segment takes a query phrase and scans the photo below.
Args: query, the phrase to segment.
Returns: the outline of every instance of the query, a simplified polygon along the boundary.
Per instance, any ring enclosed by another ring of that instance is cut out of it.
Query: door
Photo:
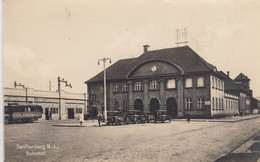
[[[74,109],[72,108],[68,108],[68,119],[74,119]]]
[[[48,110],[50,109],[46,108],[45,109],[45,116],[46,120],[49,120],[49,111]]]
[[[159,99],[154,98],[152,100],[151,98],[150,105],[150,113],[151,113],[155,115],[156,110],[159,110],[160,108],[160,104],[158,100]]]
[[[167,109],[168,115],[172,116],[170,117],[172,118],[176,117],[178,113],[178,111],[177,102],[175,98],[168,98],[166,103],[167,105]]]

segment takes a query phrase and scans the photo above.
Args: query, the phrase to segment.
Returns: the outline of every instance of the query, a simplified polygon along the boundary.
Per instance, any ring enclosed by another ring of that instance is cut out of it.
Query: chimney
[[[227,75],[229,78],[230,71],[227,71]]]
[[[143,45],[144,49],[144,53],[146,53],[148,51],[148,47],[151,47],[148,45]]]

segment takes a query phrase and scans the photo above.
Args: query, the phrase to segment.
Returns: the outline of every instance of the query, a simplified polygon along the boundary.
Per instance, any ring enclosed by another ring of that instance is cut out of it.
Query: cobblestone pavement
[[[226,155],[231,151],[238,148],[260,132],[260,120],[259,116],[245,116],[240,118],[236,118],[229,122],[224,122],[220,120],[217,122],[197,122],[194,119],[190,124],[183,120],[174,120],[170,123],[146,124],[138,124],[115,126],[106,126],[98,127],[97,121],[88,120],[84,122],[83,127],[79,127],[79,121],[75,120],[57,121],[40,121],[36,123],[12,124],[5,126],[5,161],[98,161],[214,161]]]

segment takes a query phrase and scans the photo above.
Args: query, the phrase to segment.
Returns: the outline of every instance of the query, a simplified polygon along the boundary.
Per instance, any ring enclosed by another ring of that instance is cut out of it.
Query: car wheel
[[[165,123],[165,118],[162,118],[162,123]]]
[[[36,123],[38,119],[37,117],[34,117],[30,120],[34,123]]]

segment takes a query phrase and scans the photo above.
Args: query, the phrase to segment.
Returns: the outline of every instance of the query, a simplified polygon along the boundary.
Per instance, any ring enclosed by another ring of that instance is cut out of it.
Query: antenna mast
[[[187,45],[188,41],[187,42],[188,29],[186,28],[179,28],[181,29],[177,29],[176,32],[177,46],[178,48],[180,44],[185,44],[185,47]]]

